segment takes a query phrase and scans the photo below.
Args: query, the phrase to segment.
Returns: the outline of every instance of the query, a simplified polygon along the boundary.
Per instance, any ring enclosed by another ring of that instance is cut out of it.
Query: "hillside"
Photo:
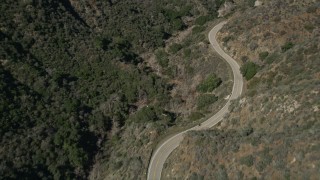
[[[224,104],[232,84],[228,66],[217,56],[212,54],[206,35],[212,23],[217,17],[217,11],[224,1],[171,1],[167,0],[141,1],[119,1],[115,0],[101,1],[48,0],[44,1],[34,1],[30,0],[18,1],[6,0],[1,3],[0,28],[0,130],[1,139],[0,158],[0,179],[144,179],[151,151],[163,137],[191,125],[197,124]]]
[[[230,112],[222,123],[210,130],[188,133],[181,145],[169,158],[163,173],[165,179],[290,179],[315,179],[320,176],[319,108],[320,70],[319,58],[320,22],[320,4],[314,0],[293,1],[261,0],[262,5],[255,7],[255,0],[174,0],[130,0],[86,1],[64,0],[21,1],[5,0],[0,5],[0,134],[1,138],[0,159],[0,179],[145,179],[150,156],[158,142],[177,132],[200,123],[220,109],[226,102],[232,88],[232,75],[229,67],[211,48],[207,38],[209,30],[221,20],[218,13],[223,11],[228,22],[221,31],[218,38],[227,53],[237,60],[246,79],[243,96],[232,102]]]
[[[320,4],[314,1],[263,1],[262,6],[254,7],[240,0],[235,2],[236,8],[232,15],[229,15],[227,24],[222,30],[219,36],[221,44],[242,66],[242,71],[247,80],[244,95],[233,102],[229,113],[221,124],[212,130],[191,132],[187,135],[180,146],[176,149],[168,160],[162,175],[164,179],[293,179],[319,179],[319,159],[320,145],[319,136],[320,122],[319,103],[320,73],[319,45],[320,35],[319,30]]]

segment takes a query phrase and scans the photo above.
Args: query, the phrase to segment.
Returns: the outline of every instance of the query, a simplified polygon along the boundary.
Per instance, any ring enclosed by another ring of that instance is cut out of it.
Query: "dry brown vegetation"
[[[163,177],[167,179],[177,178],[198,179],[317,179],[320,175],[318,170],[319,166],[320,139],[319,132],[320,127],[319,96],[320,48],[319,19],[320,15],[319,4],[311,1],[301,1],[297,2],[285,1],[268,1],[262,6],[247,9],[243,11],[244,5],[239,2],[238,8],[220,34],[220,42],[233,57],[241,63],[245,61],[254,61],[262,67],[254,78],[246,82],[246,90],[243,95],[232,103],[229,113],[221,124],[212,130],[200,132],[193,132],[188,134],[180,146],[172,155],[167,162]],[[270,52],[259,56],[262,52]]]

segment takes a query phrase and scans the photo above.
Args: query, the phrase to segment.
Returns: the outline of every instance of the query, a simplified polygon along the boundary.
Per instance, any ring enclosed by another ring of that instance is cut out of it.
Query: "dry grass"
[[[264,6],[241,12],[236,12],[220,35],[220,40],[230,36],[239,37],[230,39],[224,44],[230,53],[240,61],[242,56],[246,56],[263,67],[254,78],[247,82],[247,89],[241,98],[232,102],[230,112],[222,123],[214,130],[189,133],[180,146],[168,159],[168,164],[162,174],[169,179],[175,178],[179,179],[195,177],[203,177],[207,179],[224,179],[226,174],[229,179],[288,179],[292,178],[301,179],[316,179],[320,176],[319,171],[319,153],[320,149],[319,122],[319,84],[320,60],[319,33],[315,33],[319,26],[308,25],[305,29],[306,22],[318,23],[315,18],[319,16],[319,10],[305,11],[314,6],[300,1],[300,5],[271,1]],[[285,51],[280,48],[287,42],[293,42],[294,46]],[[259,60],[259,54],[267,50],[270,54],[263,60]],[[274,6],[281,6],[281,11]]]

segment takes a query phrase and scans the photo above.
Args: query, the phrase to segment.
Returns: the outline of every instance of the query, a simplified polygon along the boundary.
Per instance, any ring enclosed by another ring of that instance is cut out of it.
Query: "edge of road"
[[[173,135],[167,139],[156,146],[156,149],[153,149],[150,157],[147,172],[147,180],[155,178],[151,177],[150,170],[153,164],[153,162],[156,156],[165,145],[175,138],[181,138],[177,136],[182,135],[187,132],[193,130],[204,130],[210,128],[214,126],[223,120],[224,115],[228,112],[228,108],[230,104],[230,101],[236,99],[241,95],[243,87],[243,79],[240,72],[240,68],[236,61],[227,54],[224,51],[220,46],[216,39],[216,35],[219,31],[228,21],[222,21],[217,24],[210,30],[208,35],[209,41],[211,45],[219,56],[220,56],[228,63],[232,70],[233,74],[233,85],[232,92],[230,97],[226,103],[218,112],[214,114],[206,120],[199,126],[198,125],[182,131]],[[178,144],[173,144],[174,147],[169,154],[177,147],[179,146],[179,142]],[[163,162],[160,173],[160,179],[163,166],[164,162]],[[158,163],[159,159],[156,163],[156,168]],[[236,91],[237,86],[239,90]],[[239,76],[240,73],[240,78]]]

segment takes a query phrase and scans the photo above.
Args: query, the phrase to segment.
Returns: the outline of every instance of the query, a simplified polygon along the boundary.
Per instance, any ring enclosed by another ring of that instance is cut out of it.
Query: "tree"
[[[131,118],[133,122],[150,122],[158,120],[158,118],[154,108],[150,106],[151,107],[147,106],[146,106],[141,109]]]
[[[211,92],[216,88],[220,86],[222,82],[221,78],[218,77],[214,74],[210,74],[204,81],[197,86],[197,91],[204,93],[207,92]]]
[[[242,74],[246,79],[247,80],[249,80],[254,77],[257,72],[258,68],[258,66],[254,63],[249,61],[242,65],[241,69],[240,67],[240,70]]]
[[[218,100],[218,97],[214,95],[210,94],[203,94],[205,95],[200,95],[198,98],[197,102],[197,106],[199,110],[203,109],[208,106],[212,104]]]

